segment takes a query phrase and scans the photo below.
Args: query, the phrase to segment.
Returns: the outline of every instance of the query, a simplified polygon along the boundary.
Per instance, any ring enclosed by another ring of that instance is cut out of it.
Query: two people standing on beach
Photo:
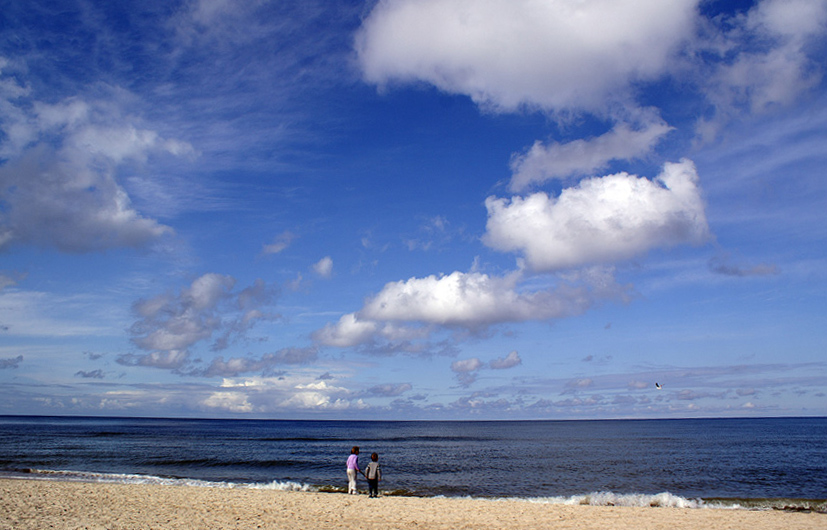
[[[366,468],[365,472],[361,471],[358,465],[359,446],[353,446],[351,453],[347,460],[348,494],[357,494],[357,473],[361,473],[367,479],[369,487],[369,495],[371,498],[378,497],[378,484],[381,479],[381,471],[378,461],[378,454],[374,452],[371,456],[371,461]]]

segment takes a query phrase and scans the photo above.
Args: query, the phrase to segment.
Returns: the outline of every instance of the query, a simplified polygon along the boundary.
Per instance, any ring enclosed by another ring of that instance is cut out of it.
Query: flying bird
[[[662,390],[662,385],[656,382],[655,385],[656,389],[660,390],[661,388]]]

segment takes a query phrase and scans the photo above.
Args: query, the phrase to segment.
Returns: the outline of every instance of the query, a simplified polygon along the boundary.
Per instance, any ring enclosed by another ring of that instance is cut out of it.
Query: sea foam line
[[[605,506],[644,507],[686,508],[691,509],[717,507],[706,503],[700,499],[689,499],[666,492],[655,494],[621,494],[603,491],[569,496],[545,497],[522,499],[527,502],[549,504],[574,505]]]
[[[750,499],[727,499],[723,498],[709,499],[689,499],[666,492],[655,494],[619,494],[611,492],[591,492],[593,493],[563,497],[511,498],[507,500],[520,500],[525,502],[570,505],[642,507],[698,509],[759,510],[808,511],[827,513],[827,499],[762,498]]]
[[[150,475],[108,473],[50,470],[29,469],[23,473],[6,475],[10,478],[24,478],[28,479],[85,482],[120,484],[140,484],[220,488],[235,488],[258,489],[286,491],[317,491],[316,487],[292,481],[275,481],[267,483],[239,483],[193,479],[169,478]]]

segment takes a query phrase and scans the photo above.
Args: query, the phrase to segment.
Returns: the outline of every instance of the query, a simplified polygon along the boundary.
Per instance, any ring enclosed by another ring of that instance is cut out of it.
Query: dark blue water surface
[[[583,499],[602,497],[613,503],[630,496],[648,504],[655,495],[665,493],[680,499],[737,499],[759,502],[763,499],[827,499],[827,418],[481,422],[371,422],[22,417],[0,417],[0,475],[71,480],[149,481],[158,480],[238,486],[305,488],[338,491],[346,487],[345,461],[353,445],[361,446],[361,466],[367,465],[371,451],[379,453],[385,479],[381,488],[387,494]]]

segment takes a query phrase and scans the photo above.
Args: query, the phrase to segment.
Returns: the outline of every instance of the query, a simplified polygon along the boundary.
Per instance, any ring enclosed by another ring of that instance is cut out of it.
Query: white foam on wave
[[[610,492],[593,492],[586,494],[569,496],[547,497],[539,497],[523,499],[510,499],[514,500],[523,500],[527,502],[537,503],[571,505],[610,506],[637,507],[700,508],[719,507],[714,505],[706,504],[700,499],[689,499],[666,492],[655,494],[621,494]]]
[[[142,484],[198,487],[262,489],[284,491],[316,491],[315,487],[291,481],[275,481],[268,483],[239,483],[176,478],[168,478],[150,475],[107,473],[31,469],[26,473],[13,478],[22,478],[33,479],[122,484]]]
[[[250,484],[246,486],[253,489],[259,489],[283,491],[301,491],[305,492],[310,491],[318,491],[318,489],[309,485],[291,481],[282,482],[274,481],[273,482],[264,484]]]
[[[827,512],[827,501],[819,499],[789,499],[777,498],[743,499],[725,499],[721,498],[705,500],[699,498],[695,499],[690,499],[666,492],[655,494],[621,494],[609,492],[595,492],[567,497],[553,497],[520,499],[528,502],[573,505],[610,506],[699,509],[750,510],[774,510]]]

